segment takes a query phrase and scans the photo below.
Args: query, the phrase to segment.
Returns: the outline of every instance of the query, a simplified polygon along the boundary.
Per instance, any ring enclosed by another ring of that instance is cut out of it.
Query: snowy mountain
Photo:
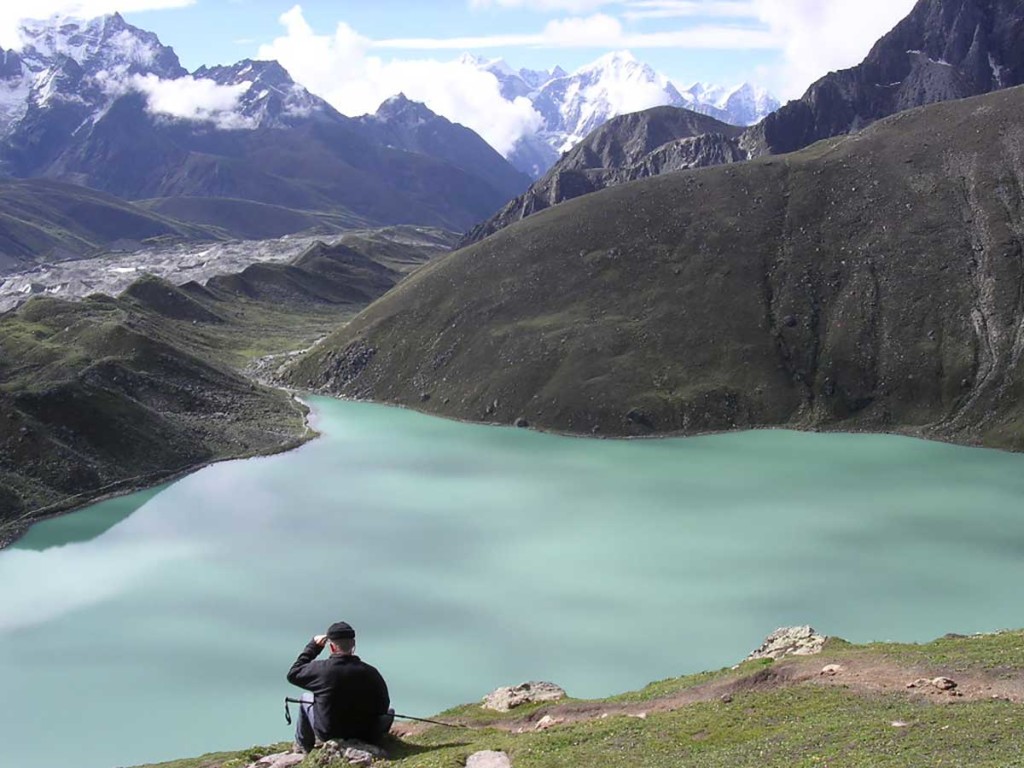
[[[68,129],[73,129],[90,117],[94,117],[112,100],[112,92],[135,76],[149,73],[161,78],[177,78],[186,74],[173,50],[162,45],[155,35],[127,25],[119,14],[86,21],[56,17],[43,21],[26,21],[21,28],[23,44],[20,51],[0,51],[0,139],[9,137],[22,124],[38,131],[38,113],[51,107],[59,109]]]
[[[423,129],[393,120],[363,121],[347,117],[297,83],[278,62],[245,60],[229,66],[202,67],[188,74],[171,48],[163,45],[153,33],[128,25],[119,14],[84,20],[57,17],[23,24],[18,51],[0,51],[0,176],[54,179],[89,187],[131,200],[159,200],[182,216],[221,226],[246,216],[271,216],[284,223],[309,221],[295,212],[329,214],[344,226],[419,224],[463,230],[527,188],[529,181],[471,130],[455,125],[412,102],[403,105],[402,114],[420,111]]]
[[[497,78],[502,95],[505,99],[528,98],[542,118],[542,126],[536,134],[524,136],[508,157],[514,166],[536,178],[552,166],[561,154],[570,150],[594,130],[616,116],[664,105],[683,107],[733,125],[747,126],[757,122],[779,107],[779,101],[767,91],[747,83],[731,88],[708,86],[698,83],[683,91],[668,79],[624,50],[608,54],[570,74],[558,67],[550,71],[516,70],[501,59],[488,60],[466,54],[459,61],[491,73]]]
[[[209,80],[220,86],[241,89],[236,106],[236,113],[244,117],[249,125],[260,128],[289,126],[297,119],[307,118],[314,114],[328,114],[336,112],[326,101],[312,94],[294,81],[285,69],[277,61],[256,61],[247,59],[230,66],[200,67],[192,76],[198,80]]]
[[[779,100],[766,90],[747,83],[742,84],[731,89],[716,85],[709,86],[698,82],[680,94],[686,103],[682,106],[737,126],[747,126],[755,124],[781,106]]]

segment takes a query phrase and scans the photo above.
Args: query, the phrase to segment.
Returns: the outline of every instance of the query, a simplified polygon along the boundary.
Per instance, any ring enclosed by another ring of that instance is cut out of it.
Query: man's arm
[[[309,668],[310,663],[317,658],[323,649],[326,641],[326,636],[318,635],[311,640],[299,655],[287,674],[288,683],[301,687],[305,687],[316,678]]]

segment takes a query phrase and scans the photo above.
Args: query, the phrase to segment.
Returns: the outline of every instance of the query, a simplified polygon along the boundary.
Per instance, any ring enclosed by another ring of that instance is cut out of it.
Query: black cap
[[[332,640],[351,639],[355,639],[355,630],[347,623],[342,621],[332,624],[328,629],[326,634],[328,639]]]

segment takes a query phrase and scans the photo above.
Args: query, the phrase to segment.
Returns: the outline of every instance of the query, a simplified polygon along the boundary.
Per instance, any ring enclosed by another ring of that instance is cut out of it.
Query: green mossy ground
[[[879,692],[858,685],[822,685],[812,680],[779,685],[764,685],[774,667],[819,669],[825,663],[884,668],[912,677],[923,670],[933,675],[972,673],[976,680],[1012,678],[1024,686],[1024,631],[974,637],[948,637],[923,645],[874,644],[859,646],[831,640],[820,656],[774,662],[747,662],[740,667],[654,683],[639,691],[601,700],[533,706],[502,715],[482,711],[476,703],[448,710],[437,718],[473,725],[467,729],[430,728],[386,744],[392,760],[376,764],[404,768],[450,768],[463,765],[470,754],[482,750],[505,750],[516,768],[621,768],[738,767],[779,768],[967,766],[1024,766],[1024,704],[978,696],[956,699],[913,695],[904,689]],[[291,745],[282,744],[162,764],[159,768],[241,768],[260,756],[286,750]],[[657,705],[684,691],[694,691],[711,683],[729,686],[730,697],[677,703],[663,712]],[[539,732],[531,726],[545,712],[569,714],[570,722]],[[623,715],[621,705],[650,704],[642,719],[635,708]],[[323,765],[316,750],[301,764],[308,768]],[[588,714],[573,723],[571,712]]]

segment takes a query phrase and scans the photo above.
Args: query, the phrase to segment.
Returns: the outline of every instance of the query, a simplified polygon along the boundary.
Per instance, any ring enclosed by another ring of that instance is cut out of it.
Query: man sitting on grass
[[[349,624],[339,621],[329,627],[326,634],[315,636],[300,654],[286,676],[289,682],[304,689],[296,730],[296,748],[304,752],[310,751],[318,740],[322,742],[333,739],[354,739],[377,745],[389,731],[394,719],[386,683],[376,668],[363,662],[355,654],[355,632]],[[315,660],[329,642],[331,655],[323,660]]]

